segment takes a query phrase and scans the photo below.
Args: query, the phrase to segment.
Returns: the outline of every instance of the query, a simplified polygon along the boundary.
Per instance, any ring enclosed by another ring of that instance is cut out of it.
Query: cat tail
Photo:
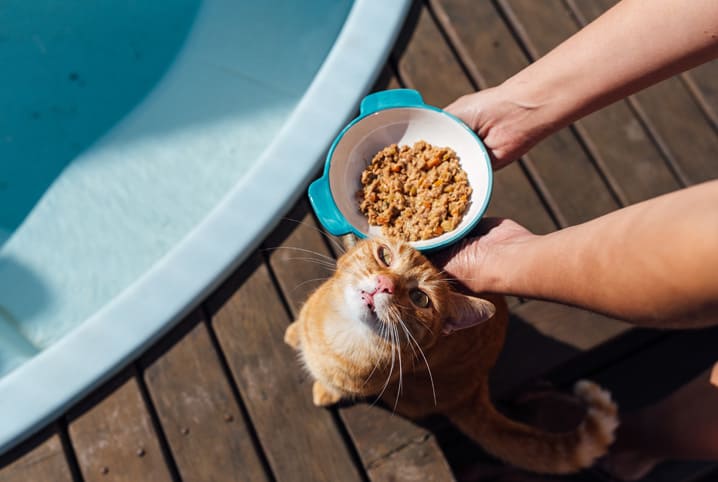
[[[574,393],[587,405],[587,413],[585,418],[577,428],[572,431],[560,433],[549,432],[509,419],[498,411],[489,399],[488,390],[483,390],[478,397],[479,406],[474,406],[475,411],[470,414],[464,414],[453,421],[489,453],[517,467],[539,473],[564,474],[576,472],[593,464],[596,459],[604,455],[614,439],[614,432],[618,425],[617,406],[611,399],[610,394],[592,382],[583,380],[576,383]]]

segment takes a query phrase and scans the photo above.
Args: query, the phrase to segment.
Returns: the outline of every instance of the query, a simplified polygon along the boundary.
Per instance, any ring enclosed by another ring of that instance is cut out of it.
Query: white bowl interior
[[[490,193],[490,163],[486,153],[473,134],[464,126],[451,117],[439,111],[422,108],[405,107],[382,110],[362,119],[347,130],[337,144],[330,161],[329,176],[330,189],[335,202],[341,213],[354,228],[367,237],[381,237],[381,227],[369,226],[367,218],[359,209],[357,193],[361,188],[360,176],[376,153],[394,143],[401,145],[412,145],[419,140],[423,140],[435,146],[452,148],[456,153],[462,168],[466,171],[470,185],[473,190],[469,209],[456,229],[431,239],[410,243],[417,249],[426,249],[447,242],[459,232],[465,231],[480,215]]]

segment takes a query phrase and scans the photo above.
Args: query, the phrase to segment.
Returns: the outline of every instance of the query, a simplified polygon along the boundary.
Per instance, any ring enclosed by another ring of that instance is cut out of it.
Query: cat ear
[[[489,319],[495,314],[496,309],[493,303],[483,299],[452,292],[449,302],[450,316],[445,320],[442,332],[445,334],[450,334],[456,331],[472,327]]]

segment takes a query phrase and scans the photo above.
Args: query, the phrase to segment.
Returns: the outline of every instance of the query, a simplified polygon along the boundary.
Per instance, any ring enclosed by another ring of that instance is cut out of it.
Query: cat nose
[[[376,290],[377,292],[393,294],[394,292],[394,283],[392,279],[384,275],[377,275],[377,281]]]

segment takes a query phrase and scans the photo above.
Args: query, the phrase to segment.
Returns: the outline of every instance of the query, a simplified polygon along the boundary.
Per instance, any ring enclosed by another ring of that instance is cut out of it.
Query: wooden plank
[[[718,60],[715,60],[695,68],[684,74],[684,79],[692,93],[697,99],[700,106],[713,125],[714,130],[718,130]]]
[[[394,70],[388,62],[383,68],[381,73],[379,77],[375,83],[371,91],[374,92],[382,90],[393,89],[401,88],[402,86]]]
[[[598,314],[576,308],[555,303],[534,300],[530,300],[512,310],[512,315],[507,334],[506,344],[492,373],[492,391],[497,398],[503,398],[535,379],[579,356],[583,352],[590,350],[631,330],[631,325]]]
[[[696,183],[717,178],[718,174],[718,140],[712,128],[705,120],[701,112],[683,83],[677,78],[671,78],[636,94],[637,107],[643,111],[647,117],[647,123],[651,125],[655,136],[665,142],[665,149],[672,153],[676,160],[676,168],[683,176],[688,184]]]
[[[398,71],[401,79],[407,87],[419,90],[427,103],[443,107],[460,96],[474,91],[475,87],[464,73],[429,12],[426,8],[421,8],[415,21],[415,28],[405,35],[405,43],[399,45],[395,53],[398,59]],[[512,218],[534,232],[545,233],[555,230],[556,225],[519,164],[513,164],[495,173],[493,194],[486,216]],[[488,2],[473,2],[471,10],[482,10]]]
[[[481,89],[498,85],[527,65],[527,60],[522,50],[518,46],[511,32],[491,2],[475,2],[460,0],[429,0],[430,5],[439,23],[449,39],[453,48],[459,55],[467,72]]]
[[[714,127],[706,118],[685,84],[679,77],[673,77],[640,92],[629,98],[634,108],[642,117],[643,121],[665,154],[671,161],[676,172],[685,184],[696,183],[718,177],[718,165],[715,161],[718,157],[718,138],[715,134]],[[583,0],[570,3],[584,23],[589,22],[597,15],[615,3],[613,0]]]
[[[453,53],[441,34],[428,9],[423,5],[413,11],[414,18],[406,24],[401,37],[403,41],[398,43],[395,49],[394,54],[397,59],[397,68],[400,79],[409,87],[419,90],[427,103],[441,107],[445,106],[462,95],[474,92],[476,88],[465,74]]]
[[[584,351],[592,348],[631,329],[632,325],[600,314],[569,306],[551,302],[532,300],[515,309],[513,313],[532,326],[542,334]]]
[[[591,378],[611,391],[612,395],[622,412],[630,412],[656,402],[695,377],[714,364],[716,360],[715,347],[718,343],[718,326],[709,329],[677,331],[646,348],[593,374]],[[669,462],[659,466],[642,481],[647,482],[668,482],[692,480],[718,468],[718,464],[701,462]]]
[[[169,339],[173,344],[166,353],[150,363],[144,371],[144,378],[158,417],[170,447],[180,475],[183,480],[220,481],[262,481],[269,480],[253,442],[246,422],[226,378],[206,326],[198,313],[193,313],[188,319],[190,328],[178,342],[172,335]]]
[[[311,386],[292,349],[284,344],[283,336],[290,319],[274,286],[268,269],[256,253],[207,301],[206,306],[212,314],[212,326],[255,429],[256,433],[276,480],[281,481],[310,480],[362,480],[330,411],[318,409],[311,402]]]
[[[159,482],[172,480],[171,472],[165,461],[157,434],[140,391],[140,386],[135,376],[122,375],[110,383],[110,394],[102,398],[107,393],[106,389],[94,393],[89,399],[70,412],[69,434],[83,479],[87,481],[146,481]]]
[[[362,460],[372,481],[435,481],[440,482],[454,480],[450,466],[445,459],[433,434],[409,421],[377,407],[372,407],[366,404],[356,404],[356,405],[342,409],[342,417],[351,424],[350,433],[359,451]]]
[[[391,415],[380,407],[339,408],[340,414],[371,480],[404,480],[411,474],[424,472],[434,474],[437,480],[452,480],[453,478],[443,455],[433,440],[432,434],[406,421],[393,420]],[[266,241],[270,253],[269,263],[292,313],[296,315],[303,302],[327,274],[326,268],[320,264],[294,259],[292,253],[295,249],[312,251],[317,257],[327,257],[331,255],[315,225],[306,203],[299,202],[291,217],[302,220],[301,224],[292,226],[282,225]],[[309,399],[309,387],[303,387],[305,398]],[[371,429],[377,427],[387,427],[387,431]],[[289,249],[272,249],[274,247]]]
[[[71,469],[63,449],[62,442],[59,434],[54,429],[48,433],[44,431],[10,452],[0,457],[0,481],[5,482],[69,482],[73,480]]]
[[[581,25],[585,25],[595,19],[617,3],[619,0],[596,1],[592,0],[566,0],[566,3]]]
[[[619,205],[607,185],[570,130],[563,129],[535,146],[524,158],[525,165],[542,196],[561,226],[578,223],[595,217],[615,209]],[[491,85],[501,82],[529,64],[499,14],[491,2],[474,2],[470,0],[432,0],[431,4],[437,16],[467,68],[468,72],[478,72],[477,82],[483,79]]]
[[[538,144],[526,155],[526,159],[532,161],[527,166],[534,177],[544,185],[544,196],[557,214],[558,221],[562,227],[581,223],[593,219],[616,209],[619,205],[612,193],[585,152],[568,129],[563,129],[550,136]]]
[[[297,315],[302,304],[316,288],[334,273],[334,259],[333,254],[328,248],[322,237],[322,230],[315,220],[306,198],[302,198],[297,203],[287,217],[296,221],[282,222],[264,242],[264,249],[268,256],[268,261],[293,316]]]
[[[569,389],[577,379],[586,377],[591,378],[593,374],[599,372],[623,359],[634,355],[670,335],[667,331],[641,328],[633,328],[620,335],[585,352],[580,353],[545,373],[541,376],[555,385]]]
[[[499,399],[505,398],[528,383],[541,376],[547,371],[564,363],[580,354],[579,350],[572,346],[544,335],[519,317],[512,315],[507,330],[506,341],[495,366],[491,373],[491,391],[494,398]]]
[[[714,60],[684,73],[681,77],[688,89],[695,98],[699,106],[712,125],[714,130],[718,130],[718,61]],[[583,26],[600,15],[607,9],[615,4],[618,0],[591,1],[581,0],[566,0],[573,12]]]
[[[623,410],[629,411],[638,409],[661,398],[713,365],[717,361],[715,348],[718,344],[718,327],[697,330],[674,331],[671,336],[664,338],[630,357],[616,363],[593,375],[594,380],[604,384],[611,389]]]
[[[626,102],[618,102],[574,123],[587,147],[623,204],[638,202],[679,188],[680,184],[645,130]],[[534,2],[523,0],[507,0],[502,3],[509,12],[522,40],[534,60],[544,55],[579,29],[571,12],[561,0]]]

